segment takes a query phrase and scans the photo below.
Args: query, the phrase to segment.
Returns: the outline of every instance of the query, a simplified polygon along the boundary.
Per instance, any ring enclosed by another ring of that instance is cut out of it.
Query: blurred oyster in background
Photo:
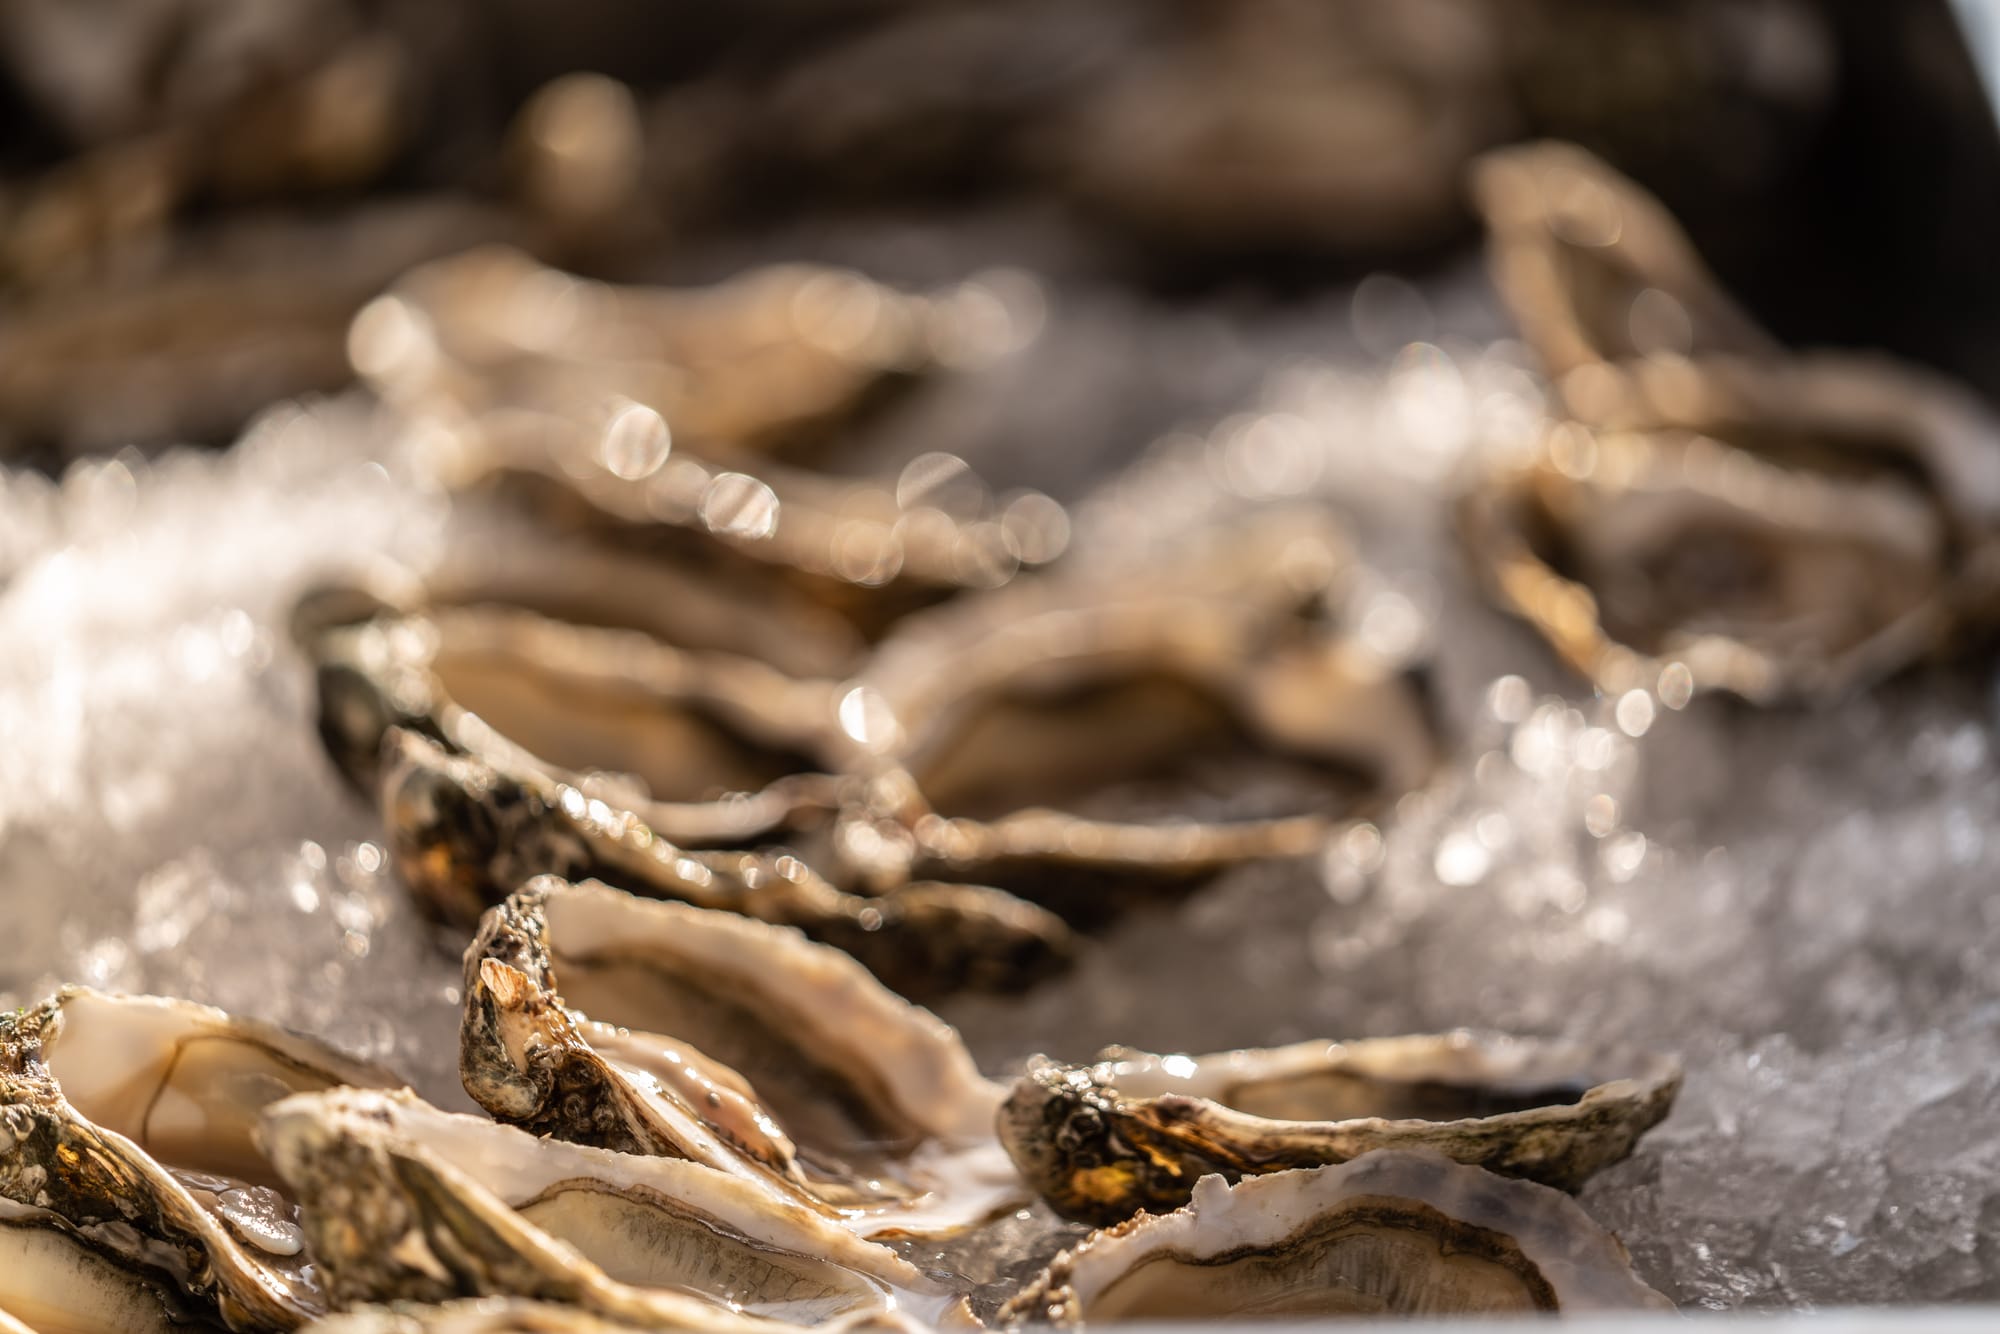
[[[893,632],[841,697],[837,711],[850,769],[869,778],[866,804],[844,808],[832,855],[870,884],[887,885],[913,874],[998,884],[1088,925],[1244,862],[1316,854],[1344,823],[1377,815],[1432,772],[1443,750],[1417,667],[1373,651],[1347,630],[1345,609],[1359,576],[1343,531],[1322,513],[1272,507],[1187,534],[1179,549],[1162,558],[1040,576],[912,618]]]
[[[1636,1278],[1624,1247],[1571,1200],[1553,1189],[1503,1178],[1429,1154],[1382,1150],[1347,1164],[1259,1177],[1229,1187],[1218,1176],[1201,1179],[1188,1206],[1096,1233],[1060,1257],[1002,1310],[1002,1324],[1074,1327],[1112,1320],[1393,1315],[1443,1316],[1672,1310],[1671,1302]]]
[[[352,377],[346,362],[347,327],[356,310],[409,265],[506,232],[505,218],[466,202],[439,198],[358,206],[325,217],[262,217],[213,226],[196,236],[163,239],[140,261],[0,299],[0,456],[53,463],[62,458],[154,443],[230,440],[249,417],[277,399],[344,387]],[[300,271],[300,253],[315,257],[311,269]]]
[[[1966,624],[1990,618],[2000,569],[2000,424],[1957,389],[1888,359],[1782,350],[1716,287],[1680,232],[1658,204],[1600,162],[1565,144],[1505,149],[1482,162],[1476,184],[1491,226],[1494,276],[1529,342],[1554,376],[1570,421],[1556,423],[1524,463],[1477,483],[1462,507],[1464,533],[1498,600],[1541,630],[1564,659],[1612,694],[1667,682],[1674,693],[1721,688],[1757,701],[1830,697],[1948,647]]]
[[[1163,1058],[1114,1048],[1089,1067],[1068,1067],[1036,1057],[1003,1106],[1000,1135],[1018,1169],[1060,1213],[1102,1225],[1182,1205],[1204,1175],[1219,1174],[1226,1180],[1348,1161],[1375,1149],[1421,1149],[1507,1175],[1575,1192],[1592,1174],[1628,1156],[1639,1136],[1666,1116],[1681,1083],[1678,1061],[1629,1053],[1593,1053],[1569,1044],[1461,1033],[1297,1045],[1282,1048]]]
[[[1062,547],[1018,496],[1003,511],[957,459],[953,478],[913,472],[875,484],[818,471],[841,426],[916,372],[974,364],[1013,345],[1005,305],[975,282],[933,297],[906,296],[847,271],[792,264],[753,271],[708,290],[613,288],[538,266],[515,251],[483,250],[418,270],[357,317],[350,345],[356,369],[436,445],[435,463],[445,484],[462,492],[497,492],[554,529],[633,546],[680,569],[743,588],[747,604],[813,599],[876,635],[899,614],[959,589],[1003,584],[1020,566],[1051,560]],[[786,466],[783,455],[814,465],[811,470]]]
[[[1029,134],[1056,178],[1092,212],[1115,218],[1124,230],[1194,248],[1323,250],[1362,255],[1419,252],[1450,238],[1462,225],[1458,179],[1467,160],[1516,132],[1495,7],[1461,0],[1427,0],[1390,6],[1291,0],[1173,5],[1164,41],[1081,94],[1075,106]]]

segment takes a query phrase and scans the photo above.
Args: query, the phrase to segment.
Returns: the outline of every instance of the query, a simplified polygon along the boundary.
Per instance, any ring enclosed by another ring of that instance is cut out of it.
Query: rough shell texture
[[[442,1113],[409,1095],[340,1090],[284,1100],[268,1111],[262,1131],[274,1160],[308,1206],[308,1228],[335,1302],[439,1301],[457,1297],[500,1296],[574,1301],[600,1316],[659,1319],[743,1314],[761,1325],[776,1320],[811,1324],[858,1311],[887,1311],[906,1301],[935,1309],[944,1301],[932,1282],[895,1255],[816,1215],[779,1207],[759,1184],[694,1162],[627,1155],[533,1136],[483,1119]]]
[[[292,1328],[325,1309],[316,1276],[301,1251],[302,1237],[269,1167],[251,1141],[250,1130],[263,1104],[288,1094],[345,1084],[391,1088],[401,1081],[303,1036],[181,1001],[108,995],[73,986],[37,1006],[0,1018],[1,1197],[32,1213],[27,1216],[85,1238],[112,1262],[141,1268],[185,1289],[198,1307],[211,1306],[232,1329]]]
[[[1195,1058],[1118,1053],[1092,1067],[1067,1067],[1038,1057],[1017,1084],[1000,1115],[1001,1138],[1020,1171],[1060,1213],[1103,1224],[1184,1204],[1200,1178],[1217,1173],[1227,1180],[1346,1161],[1378,1148],[1425,1149],[1505,1174],[1575,1191],[1594,1173],[1626,1157],[1641,1134],[1665,1117],[1680,1086],[1680,1067],[1672,1059],[1628,1053],[1590,1053],[1569,1044],[1458,1033],[1240,1051]]]
[[[393,854],[406,881],[441,916],[465,924],[537,874],[595,878],[653,897],[796,927],[816,940],[845,949],[903,994],[924,997],[960,990],[1020,990],[1066,966],[1076,945],[1059,918],[1003,892],[975,886],[916,882],[872,898],[845,893],[831,886],[798,858],[782,852],[689,852],[679,848],[635,814],[526,768],[505,772],[470,757],[450,755],[424,737],[398,729],[388,740],[382,799]]]
[[[497,1116],[543,1133],[631,1152],[685,1156],[766,1184],[780,1200],[843,1217],[864,1233],[946,1229],[977,1221],[1023,1195],[992,1135],[1001,1089],[979,1075],[953,1029],[890,993],[845,954],[751,920],[543,877],[490,912],[467,955],[461,1067],[468,1093]]]
[[[1181,1319],[1262,1316],[1522,1314],[1616,1310],[1671,1310],[1671,1303],[1634,1276],[1624,1247],[1563,1194],[1427,1154],[1381,1151],[1344,1165],[1279,1173],[1228,1186],[1215,1176],[1201,1180],[1188,1206],[1169,1215],[1144,1216],[1094,1234],[1062,1256],[1002,1310],[1002,1324],[1048,1323],[1063,1326],[1123,1318]]]

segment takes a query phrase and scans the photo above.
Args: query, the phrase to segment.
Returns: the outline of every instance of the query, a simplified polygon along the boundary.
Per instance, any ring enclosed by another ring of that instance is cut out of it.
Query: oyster
[[[794,787],[802,803],[831,782],[812,777],[833,710],[829,682],[794,679],[752,660],[676,649],[639,632],[558,622],[524,610],[484,605],[438,608],[424,615],[384,615],[316,635],[322,734],[342,771],[364,792],[376,788],[383,733],[392,725],[408,728],[507,768],[528,768],[629,805],[662,835],[693,845],[743,838],[744,803],[724,796],[758,792],[784,779],[795,780],[763,803],[768,806]]]
[[[170,1284],[106,1257],[81,1238],[68,1233],[33,1209],[0,1199],[0,1334],[62,1334],[69,1331],[111,1334],[183,1334],[190,1330],[221,1328],[195,1320]]]
[[[344,1085],[387,1087],[401,1083],[385,1072],[349,1059],[314,1040],[194,1004],[157,998],[118,996],[72,987],[29,1009],[0,1017],[0,1111],[7,1147],[0,1155],[0,1191],[11,1225],[29,1222],[58,1228],[113,1264],[181,1287],[236,1329],[291,1328],[323,1311],[324,1299],[292,1204],[251,1136],[262,1106],[288,1094]]]
[[[485,247],[414,269],[357,321],[353,343],[357,367],[385,399],[418,413],[443,409],[469,420],[497,412],[519,412],[544,425],[589,419],[615,398],[644,403],[665,420],[676,443],[696,445],[708,455],[768,451],[860,409],[898,374],[928,368],[952,336],[952,300],[905,295],[848,271],[800,264],[768,266],[704,289],[623,288],[574,278],[508,247]],[[391,345],[415,357],[384,355]],[[605,462],[620,465],[616,451],[607,450]]]
[[[838,891],[796,857],[784,852],[692,852],[679,848],[631,812],[529,769],[504,770],[472,757],[451,755],[426,738],[398,727],[389,735],[382,798],[391,849],[402,876],[423,901],[447,919],[467,923],[533,876],[544,873],[597,878],[653,896],[791,926],[851,954],[897,990],[916,997],[965,990],[1017,991],[1068,965],[1075,941],[1059,918],[1000,891],[965,884],[907,883],[873,898]]]
[[[490,911],[466,957],[461,1072],[467,1092],[497,1117],[543,1133],[629,1152],[687,1157],[764,1184],[774,1199],[839,1218],[866,1235],[944,1231],[977,1222],[1022,1199],[1024,1192],[993,1135],[1002,1089],[981,1077],[953,1029],[885,990],[849,956],[756,921],[543,877]]]
[[[1680,1063],[1670,1058],[1616,1052],[1594,1053],[1571,1044],[1461,1032],[1236,1051],[1201,1057],[1159,1056],[1113,1049],[1092,1067],[1070,1067],[1035,1057],[1000,1112],[999,1135],[1024,1177],[1062,1214],[1100,1224],[1180,1206],[1202,1177],[1217,1173],[1227,1180],[1346,1161],[1378,1148],[1420,1148],[1498,1172],[1573,1191],[1595,1172],[1626,1157],[1641,1134],[1665,1117],[1681,1083]]]
[[[307,1334],[629,1334],[660,1330],[660,1326],[607,1318],[568,1304],[505,1298],[459,1300],[435,1304],[398,1303],[388,1306],[366,1306],[321,1320],[308,1327]],[[823,1323],[818,1328],[841,1334],[927,1334],[928,1326],[895,1312],[868,1312]],[[962,1324],[959,1328],[976,1328],[974,1324]]]
[[[1051,905],[1073,921],[1096,922],[1121,904],[1249,859],[1313,854],[1343,822],[1371,816],[1429,775],[1439,751],[1428,700],[1417,675],[1367,649],[1339,626],[1355,571],[1341,535],[1323,516],[1302,511],[1263,513],[1255,523],[1226,527],[1143,569],[1054,574],[915,618],[889,638],[838,704],[850,771],[874,776],[866,801],[845,807],[835,846],[865,884],[889,884],[908,874],[991,883]]]
[[[1172,33],[1093,81],[1039,138],[1064,183],[1086,208],[1146,237],[1195,248],[1374,254],[1415,251],[1447,241],[1464,226],[1456,185],[1471,156],[1508,137],[1515,112],[1507,82],[1500,16],[1466,0],[1431,0],[1392,6],[1251,0],[1223,7],[1186,10],[1153,26]]]
[[[951,299],[904,296],[845,272],[795,267],[758,271],[703,293],[611,289],[539,267],[513,251],[483,250],[414,273],[355,320],[354,363],[383,396],[428,429],[435,471],[454,490],[496,493],[551,528],[624,544],[742,593],[741,607],[806,597],[872,635],[902,614],[962,587],[990,587],[1059,552],[1067,527],[1055,502],[1031,493],[994,506],[981,483],[956,488],[931,475],[942,455],[916,459],[894,484],[850,480],[787,467],[770,456],[781,440],[824,436],[827,421],[860,409],[893,371],[916,369],[969,337]],[[997,297],[968,288],[969,309],[990,313]]]
[[[305,1334],[631,1334],[636,1327],[623,1321],[608,1319],[567,1304],[512,1298],[463,1299],[435,1304],[400,1303],[388,1306],[364,1306],[316,1321]]]
[[[1260,1316],[1528,1314],[1542,1312],[1672,1310],[1671,1302],[1636,1278],[1623,1245],[1566,1196],[1549,1188],[1507,1179],[1430,1154],[1380,1150],[1346,1164],[1261,1177],[1231,1186],[1212,1176],[1199,1181],[1186,1208],[1097,1232],[1063,1255],[1002,1310],[1001,1323],[1073,1326],[1102,1320],[1219,1318]]]
[[[1883,358],[1782,350],[1721,291],[1660,205],[1580,149],[1540,144],[1491,155],[1475,176],[1493,239],[1494,275],[1529,342],[1556,378],[1566,414],[1524,463],[1506,468],[1463,502],[1460,526],[1497,600],[1540,630],[1565,660],[1608,692],[1661,687],[1664,672],[1685,672],[1693,689],[1723,689],[1755,701],[1831,696],[1948,646],[1961,626],[1993,615],[2000,561],[1992,536],[2000,511],[1999,427],[1958,390]]]
[[[407,1093],[337,1090],[286,1099],[267,1110],[260,1132],[272,1160],[302,1202],[312,1248],[336,1304],[505,1296],[571,1301],[598,1315],[681,1328],[742,1319],[744,1328],[772,1328],[776,1322],[811,1324],[853,1312],[944,1305],[942,1289],[897,1255],[810,1211],[776,1209],[763,1185],[690,1161],[631,1155],[541,1138],[483,1119],[440,1112]]]

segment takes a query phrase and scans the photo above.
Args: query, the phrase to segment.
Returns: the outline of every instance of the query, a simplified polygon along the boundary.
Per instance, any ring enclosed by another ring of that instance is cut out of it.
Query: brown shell
[[[1167,1215],[1145,1216],[1096,1232],[1062,1256],[1001,1310],[1000,1324],[1075,1327],[1099,1321],[1392,1314],[1430,1317],[1563,1312],[1672,1310],[1671,1303],[1634,1276],[1625,1248],[1562,1193],[1508,1179],[1431,1154],[1382,1150],[1341,1165],[1279,1173],[1228,1185],[1213,1175],[1200,1181],[1188,1206]]]
[[[1593,1053],[1564,1043],[1463,1033],[1299,1045],[1194,1057],[1158,1057],[1115,1050],[1093,1067],[1070,1067],[1036,1057],[1000,1113],[1000,1135],[1018,1169],[1059,1213],[1098,1225],[1181,1206],[1201,1177],[1216,1173],[1229,1180],[1347,1161],[1375,1149],[1424,1149],[1504,1174],[1574,1191],[1600,1169],[1627,1157],[1641,1134],[1665,1117],[1681,1084],[1677,1060],[1634,1053]]]

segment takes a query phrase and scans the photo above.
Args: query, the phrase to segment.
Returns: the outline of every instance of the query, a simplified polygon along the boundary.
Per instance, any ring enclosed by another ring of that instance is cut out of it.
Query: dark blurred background
[[[1786,341],[1883,347],[1939,367],[2000,398],[2000,134],[1957,10],[1945,0],[882,0],[573,0],[560,6],[483,0],[0,0],[0,457],[52,471],[79,453],[226,441],[267,401],[347,385],[344,330],[354,310],[414,262],[503,238],[580,273],[625,280],[706,280],[756,258],[860,253],[884,278],[916,280],[999,262],[1029,266],[1055,282],[1117,283],[1160,300],[1204,302],[1220,291],[1280,305],[1383,268],[1421,280],[1477,248],[1461,170],[1482,149],[1533,136],[1577,140],[1661,195],[1729,286]]]

